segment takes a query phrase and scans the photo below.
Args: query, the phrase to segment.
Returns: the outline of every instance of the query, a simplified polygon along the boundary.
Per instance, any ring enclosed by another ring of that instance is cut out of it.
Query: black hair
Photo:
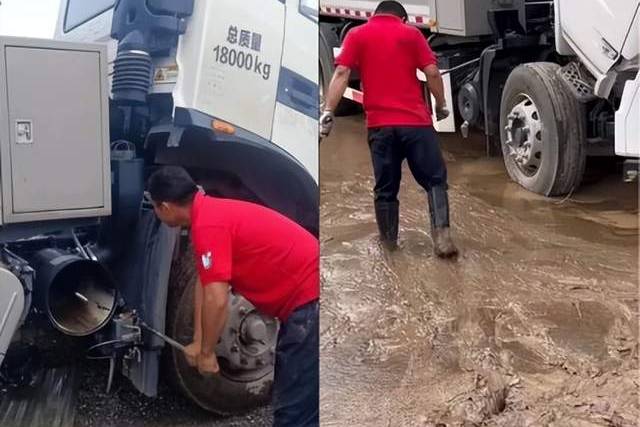
[[[192,202],[193,198],[197,192],[198,188],[194,181],[184,168],[177,166],[165,166],[153,173],[149,178],[147,182],[147,190],[151,199],[156,203],[169,202],[175,203],[181,205],[185,205]]]
[[[402,4],[397,1],[391,0],[386,0],[379,3],[375,11],[375,14],[390,14],[398,17],[404,19],[408,19],[408,15],[406,10]]]

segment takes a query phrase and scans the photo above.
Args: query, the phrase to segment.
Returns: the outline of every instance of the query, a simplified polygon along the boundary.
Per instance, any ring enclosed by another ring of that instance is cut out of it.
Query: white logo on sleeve
[[[212,253],[209,251],[201,256],[202,265],[205,270],[209,270],[213,264]]]

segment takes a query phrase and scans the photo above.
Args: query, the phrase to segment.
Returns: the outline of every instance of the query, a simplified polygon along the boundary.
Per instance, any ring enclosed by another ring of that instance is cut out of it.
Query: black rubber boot
[[[375,212],[381,240],[382,244],[388,249],[392,250],[397,248],[399,213],[399,202],[395,201],[393,202],[375,201]]]
[[[443,258],[448,258],[457,256],[458,250],[452,240],[449,225],[449,206],[447,190],[443,187],[433,187],[428,194],[428,200],[430,213],[432,238],[434,245],[434,251],[437,256]]]

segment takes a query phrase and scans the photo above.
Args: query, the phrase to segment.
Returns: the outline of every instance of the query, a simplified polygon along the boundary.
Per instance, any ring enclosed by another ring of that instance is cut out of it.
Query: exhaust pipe
[[[47,316],[55,328],[68,335],[77,336],[85,336],[95,333],[109,322],[116,308],[116,291],[114,282],[110,274],[100,263],[54,249],[48,248],[36,253],[33,264],[36,272],[36,277],[34,289],[35,303]]]

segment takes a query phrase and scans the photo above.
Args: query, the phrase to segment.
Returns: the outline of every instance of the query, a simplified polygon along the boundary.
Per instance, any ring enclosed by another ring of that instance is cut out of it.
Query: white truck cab
[[[635,78],[627,80],[624,84],[620,104],[615,114],[615,151],[617,155],[636,158],[640,157],[640,72],[639,68],[640,56],[640,2],[636,0],[613,0],[596,2],[585,8],[583,2],[576,0],[555,0],[555,13],[556,50],[563,55],[576,56],[594,77],[593,93],[601,98],[608,98],[620,73],[635,73]]]
[[[316,140],[317,126],[317,92],[318,78],[317,65],[308,59],[317,55],[315,45],[307,42],[317,37],[317,1],[301,0],[244,1],[224,0],[211,1],[195,0],[191,14],[184,19],[185,32],[180,36],[177,47],[169,55],[153,58],[153,83],[150,93],[172,93],[175,107],[195,110],[272,142],[284,150],[303,165],[317,183],[318,177],[318,164],[317,147],[309,142]],[[104,43],[108,44],[111,68],[116,58],[118,43],[111,35],[115,0],[63,0],[61,6],[55,38],[60,40]],[[132,15],[132,22],[140,18]]]

